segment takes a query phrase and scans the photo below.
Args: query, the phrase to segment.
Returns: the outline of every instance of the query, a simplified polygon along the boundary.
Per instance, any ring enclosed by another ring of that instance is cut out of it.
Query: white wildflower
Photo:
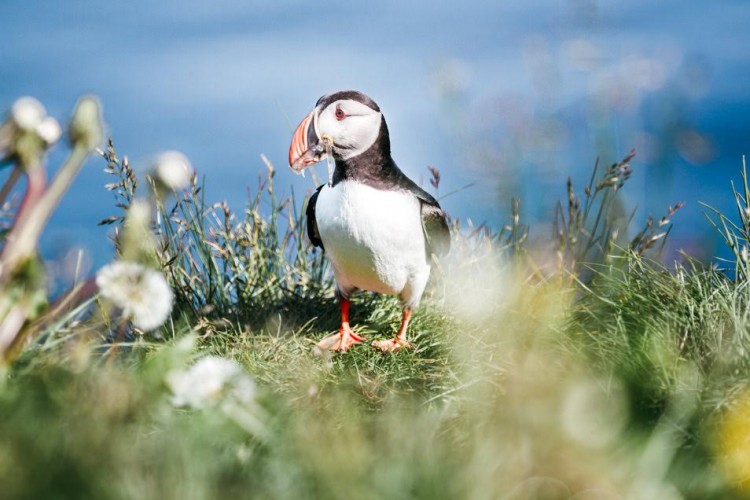
[[[129,318],[137,328],[146,331],[152,330],[163,324],[170,315],[173,302],[173,294],[163,274],[157,271],[132,262],[118,261],[103,267],[97,274],[96,281],[102,297],[109,300],[123,311],[123,315]]]
[[[176,191],[188,187],[194,174],[194,170],[189,160],[183,153],[176,151],[167,151],[159,155],[156,159],[153,169],[153,176],[156,181],[169,191]]]
[[[256,390],[255,383],[251,377],[245,373],[240,364],[232,360],[216,356],[207,356],[200,359],[192,366],[185,370],[169,372],[167,376],[167,383],[173,394],[172,402],[175,406],[197,408],[202,408],[230,403],[249,404],[254,400]]]
[[[62,130],[58,122],[55,118],[48,116],[43,119],[36,128],[36,133],[45,143],[48,147],[51,146],[57,142],[61,136]]]
[[[41,124],[46,115],[45,107],[35,98],[26,96],[20,98],[12,105],[11,112],[11,117],[16,126],[20,129],[29,132],[36,131],[37,127]]]

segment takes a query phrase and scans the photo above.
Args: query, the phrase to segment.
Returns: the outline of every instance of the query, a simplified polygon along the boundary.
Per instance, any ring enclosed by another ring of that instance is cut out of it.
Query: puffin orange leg
[[[404,308],[402,318],[401,326],[397,334],[393,339],[373,341],[372,346],[384,352],[391,352],[399,350],[403,348],[413,348],[413,346],[406,341],[406,333],[412,313],[412,308]]]
[[[350,300],[342,298],[340,300],[341,318],[341,326],[338,333],[325,338],[318,343],[317,347],[322,350],[329,350],[345,352],[351,347],[365,340],[361,337],[353,332],[349,324],[349,314]]]

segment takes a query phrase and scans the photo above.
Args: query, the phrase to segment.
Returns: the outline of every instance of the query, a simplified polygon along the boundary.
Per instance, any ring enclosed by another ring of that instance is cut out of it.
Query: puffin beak
[[[297,173],[302,174],[305,168],[321,160],[325,157],[325,147],[317,132],[317,117],[318,109],[316,108],[303,119],[294,132],[289,151],[289,164],[292,170]]]

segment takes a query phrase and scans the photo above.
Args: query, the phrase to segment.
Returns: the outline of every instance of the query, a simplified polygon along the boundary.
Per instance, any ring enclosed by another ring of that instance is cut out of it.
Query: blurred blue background
[[[688,205],[675,216],[671,245],[705,259],[717,252],[715,234],[703,217],[699,200],[731,213],[730,179],[738,179],[743,154],[747,152],[750,110],[750,4],[743,0],[710,2],[558,0],[500,2],[479,0],[456,3],[383,1],[369,4],[348,2],[148,1],[115,2],[42,0],[29,2],[9,0],[0,3],[0,104],[6,108],[21,95],[34,95],[61,121],[67,118],[78,96],[93,92],[103,100],[105,118],[120,155],[126,154],[135,165],[145,166],[152,155],[164,149],[183,150],[206,179],[208,201],[226,200],[238,211],[264,168],[259,154],[264,153],[277,167],[277,191],[301,193],[313,187],[312,180],[294,176],[285,165],[292,130],[323,93],[346,88],[360,89],[378,101],[390,126],[394,158],[411,177],[427,184],[429,164],[442,170],[440,193],[444,207],[454,216],[498,227],[506,223],[510,197],[522,198],[522,214],[537,237],[548,236],[555,201],[564,198],[567,175],[582,188],[597,157],[607,165],[636,147],[635,172],[623,194],[628,208],[638,207],[637,220],[664,215],[667,206],[683,200]],[[80,246],[90,249],[97,264],[110,258],[107,230],[95,224],[114,212],[101,158],[90,160],[56,214],[43,240],[44,253],[54,257]],[[60,144],[50,157],[55,166],[66,149]]]

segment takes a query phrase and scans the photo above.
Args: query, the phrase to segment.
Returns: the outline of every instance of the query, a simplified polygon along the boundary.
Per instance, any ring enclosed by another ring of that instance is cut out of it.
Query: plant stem
[[[40,177],[32,177],[32,172],[41,171],[43,176],[43,169],[29,169],[29,189],[16,222],[8,237],[8,242],[0,259],[0,289],[6,286],[10,275],[20,262],[35,253],[40,235],[55,208],[75,177],[89,153],[89,149],[80,144],[75,144],[70,155],[46,191],[39,193],[35,191],[39,187]]]
[[[0,191],[0,206],[2,206],[5,202],[12,189],[20,177],[22,172],[20,166],[14,166],[8,178]]]

